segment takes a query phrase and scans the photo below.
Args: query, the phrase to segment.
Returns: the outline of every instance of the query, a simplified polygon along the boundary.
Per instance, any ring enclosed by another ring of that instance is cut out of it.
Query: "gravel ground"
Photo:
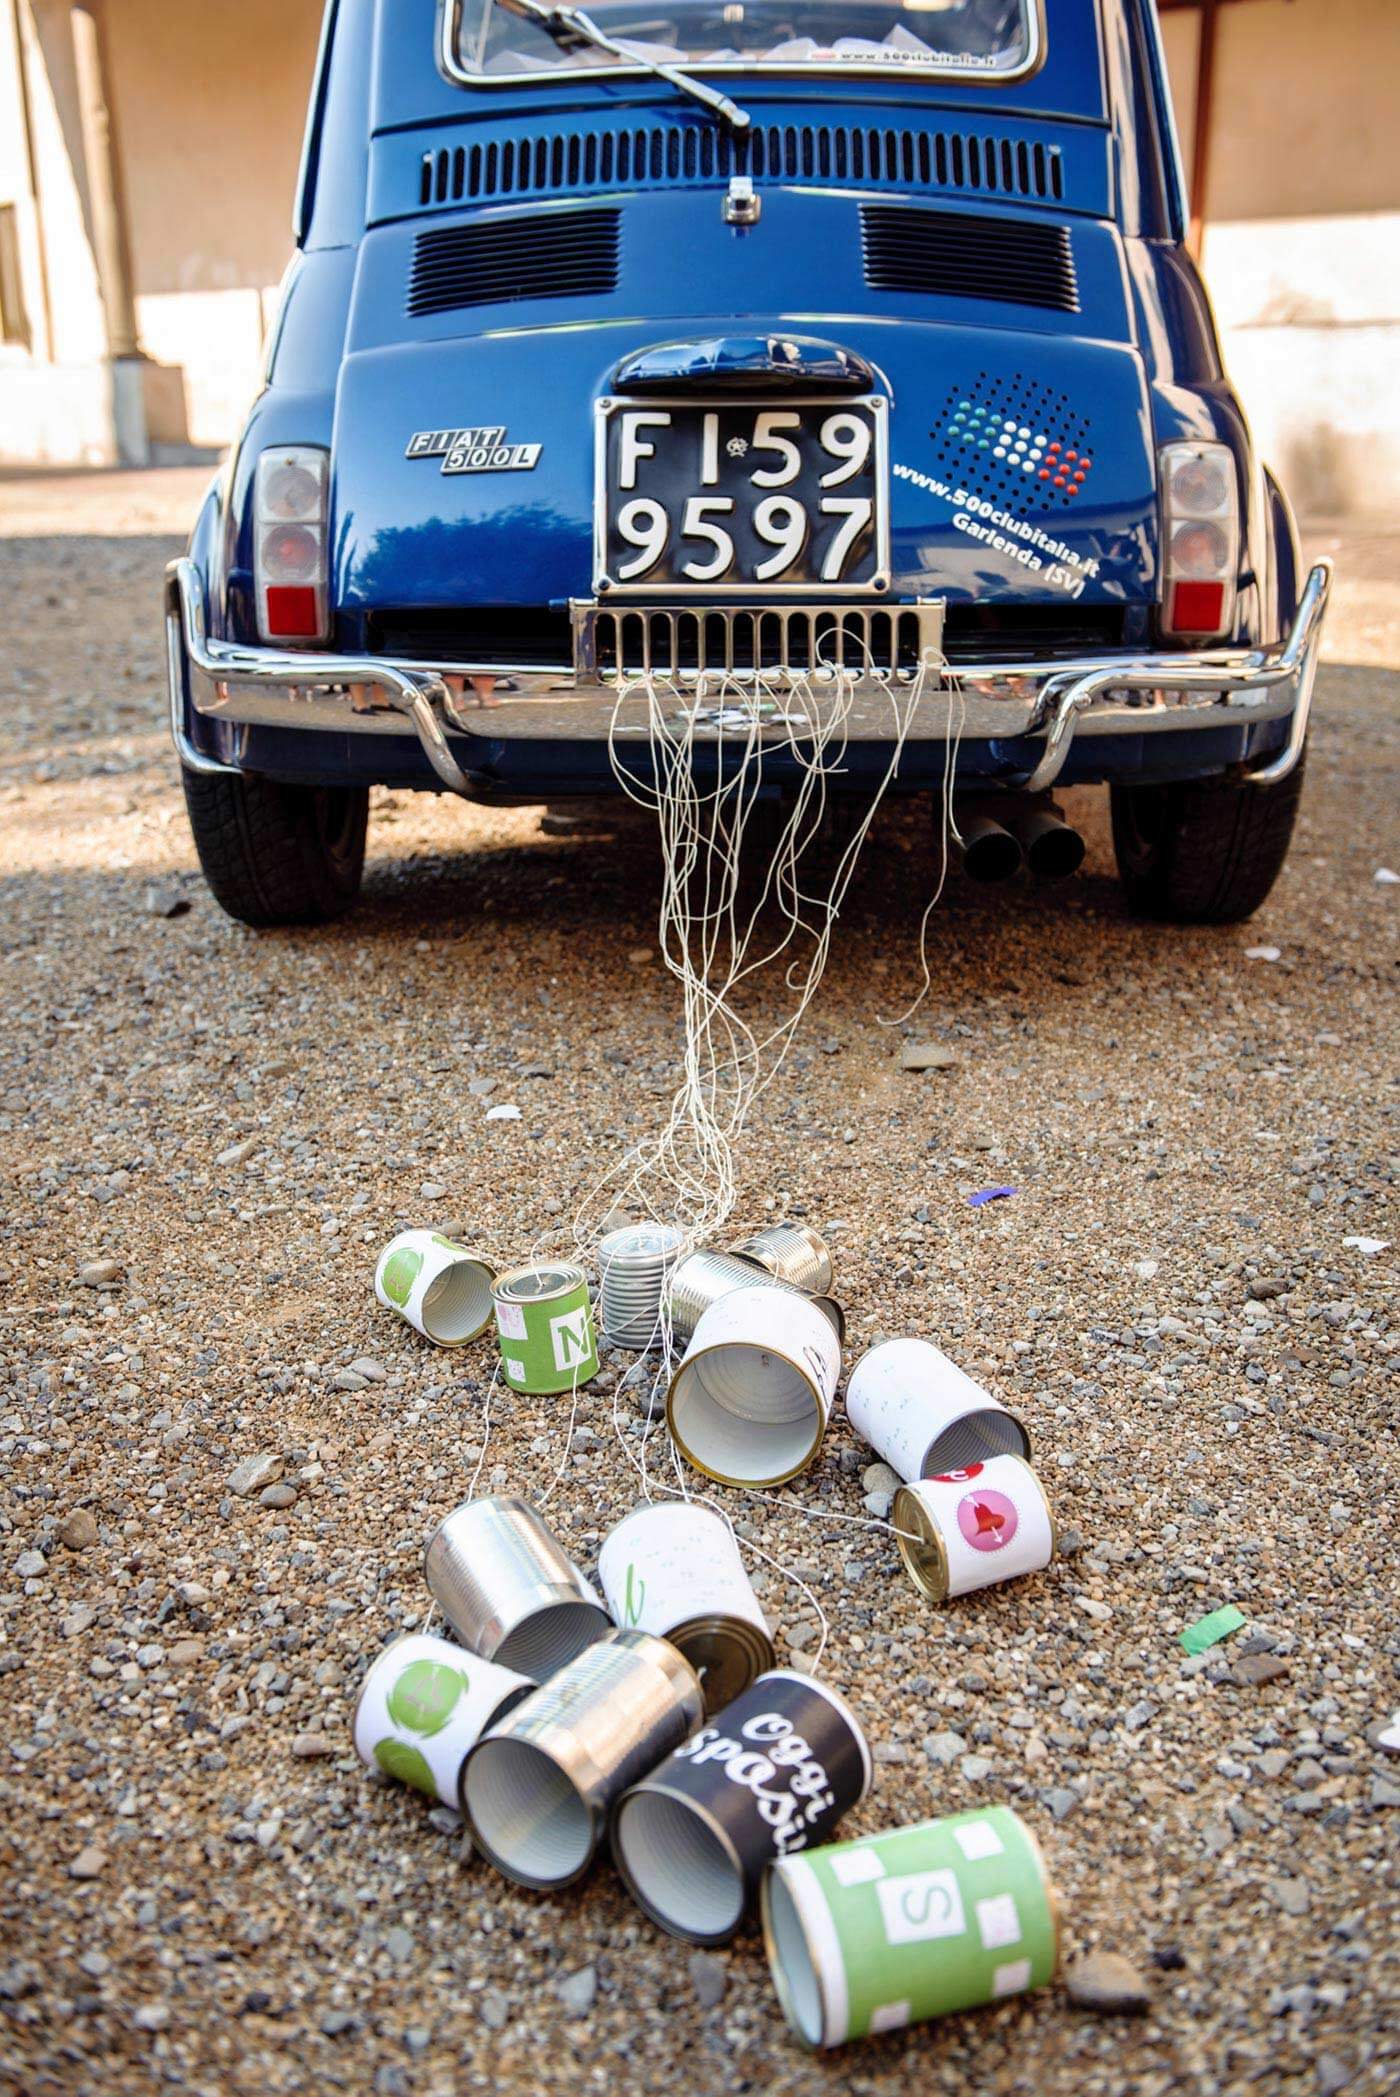
[[[0,483],[0,963],[0,1430],[6,1740],[0,1754],[0,2088],[44,2092],[744,2091],[1357,2092],[1396,2089],[1398,1762],[1367,1739],[1400,1702],[1395,1560],[1394,1259],[1344,1242],[1387,1235],[1396,891],[1373,876],[1397,858],[1395,539],[1358,541],[1321,688],[1301,834],[1275,898],[1248,928],[1191,933],[1130,922],[1113,881],[1104,808],[1086,796],[1087,871],[1061,892],[951,890],[934,923],[933,993],[912,1034],[956,1051],[951,1069],[901,1073],[899,1032],[877,1022],[907,999],[929,850],[912,814],[880,822],[790,1077],[743,1159],[741,1222],[798,1214],[831,1231],[853,1337],[926,1332],[1025,1415],[1064,1544],[1049,1573],[939,1611],[918,1599],[882,1535],[751,1502],[752,1535],[815,1579],[834,1628],[827,1669],[869,1722],[879,1779],[850,1832],[1007,1799],[1042,1835],[1066,1906],[1068,1953],[1123,1953],[1149,1989],[1146,2014],[1105,2019],[1063,1988],[814,2062],[786,2037],[755,1936],[700,1958],[645,1925],[607,1869],[560,1899],[515,1893],[412,1794],[371,1779],[348,1750],[354,1688],[367,1656],[424,1609],[418,1552],[473,1467],[491,1346],[436,1356],[372,1302],[372,1254],[401,1224],[456,1221],[506,1250],[556,1238],[588,1177],[659,1111],[674,1069],[676,1003],[653,960],[656,864],[643,818],[550,836],[535,811],[477,812],[427,797],[377,796],[364,907],[331,932],[254,936],[224,920],[200,887],[163,725],[157,583],[199,485],[177,473]],[[629,1501],[607,1387],[591,1389],[552,1516],[584,1560]],[[536,1490],[561,1457],[558,1404],[508,1399],[485,1464],[491,1486]],[[866,1453],[839,1421],[801,1496],[824,1514],[861,1515]],[[1182,1624],[1229,1601],[1249,1618],[1233,1643],[1186,1661]],[[234,1466],[265,1451],[284,1466],[274,1504],[231,1494]],[[807,1606],[773,1577],[766,1599],[791,1651],[813,1644]],[[973,1211],[968,1193],[1003,1181],[1017,1197]],[[486,1123],[490,1103],[519,1103],[521,1122]]]

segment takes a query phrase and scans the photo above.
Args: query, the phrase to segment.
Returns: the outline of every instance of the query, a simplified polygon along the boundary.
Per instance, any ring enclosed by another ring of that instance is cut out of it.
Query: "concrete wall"
[[[1221,326],[1225,355],[1260,442],[1300,509],[1315,515],[1391,516],[1400,497],[1400,117],[1400,7],[1395,0],[1228,0],[1219,8],[1203,263]],[[1163,26],[1185,161],[1191,167],[1199,14],[1184,8],[1164,14]]]
[[[107,57],[141,340],[150,357],[184,367],[189,435],[194,443],[221,444],[232,438],[258,382],[266,327],[277,285],[292,249],[291,224],[297,171],[321,17],[321,0],[106,0]]]

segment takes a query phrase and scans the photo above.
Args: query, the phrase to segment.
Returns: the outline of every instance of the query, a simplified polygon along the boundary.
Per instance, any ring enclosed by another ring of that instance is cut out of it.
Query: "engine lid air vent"
[[[1067,227],[894,205],[861,205],[862,236],[866,279],[871,289],[941,296],[997,300],[1073,313],[1079,310],[1077,280]]]
[[[421,157],[418,207],[633,188],[684,187],[726,182],[735,173],[759,179],[877,188],[955,190],[1054,203],[1064,197],[1064,172],[1060,147],[1004,134],[844,124],[759,124],[736,136],[711,126],[649,125],[632,128],[556,130],[533,138],[512,138],[430,150]]]
[[[408,301],[409,315],[420,317],[464,307],[529,299],[588,296],[617,289],[621,219],[618,210],[602,208],[546,213],[426,231],[416,237]]]

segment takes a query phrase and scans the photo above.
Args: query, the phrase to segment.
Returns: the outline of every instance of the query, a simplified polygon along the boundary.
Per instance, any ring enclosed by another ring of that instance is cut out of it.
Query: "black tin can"
[[[828,1838],[840,1820],[869,1790],[873,1774],[870,1753],[860,1725],[843,1699],[831,1689],[795,1672],[776,1670],[760,1676],[747,1690],[618,1800],[610,1836],[615,1861],[633,1897],[649,1916],[671,1934],[697,1944],[720,1944],[735,1935],[754,1900],[765,1867]]]

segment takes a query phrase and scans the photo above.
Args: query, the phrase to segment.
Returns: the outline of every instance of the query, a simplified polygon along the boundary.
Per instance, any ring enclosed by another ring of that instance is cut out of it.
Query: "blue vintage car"
[[[958,732],[955,783],[970,872],[1065,871],[1083,849],[1050,798],[1056,785],[1108,784],[1119,867],[1134,908],[1178,921],[1235,921],[1259,906],[1281,868],[1295,818],[1328,571],[1302,573],[1293,519],[1223,372],[1208,300],[1184,245],[1183,193],[1153,0],[596,0],[592,9],[540,0],[329,0],[308,129],[296,237],[262,393],[166,587],[172,725],[204,875],[224,909],[254,925],[325,919],[349,907],[361,883],[370,785],[445,789],[475,800],[555,801],[615,785],[609,738],[645,764],[647,706],[689,721],[696,767],[715,767],[755,719],[767,733],[766,787],[796,761],[784,691],[844,687],[851,739],[841,785],[867,797],[889,764],[895,706],[905,702],[897,790],[936,791]]]

